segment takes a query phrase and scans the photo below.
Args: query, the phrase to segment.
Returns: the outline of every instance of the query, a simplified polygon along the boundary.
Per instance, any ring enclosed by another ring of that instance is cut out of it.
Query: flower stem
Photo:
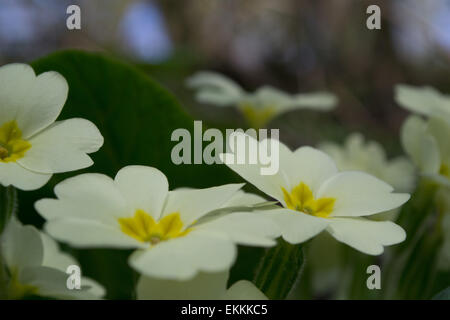
[[[254,281],[255,285],[263,291],[269,299],[278,300],[285,299],[296,284],[301,273],[304,260],[303,248],[299,245],[292,245],[282,239],[279,239],[278,245],[267,250],[261,261],[255,276]]]
[[[5,187],[0,185],[0,299],[5,299],[7,290],[8,283],[8,279],[6,267],[3,256],[2,252],[2,248],[1,237],[3,232],[11,217],[16,214],[17,208],[17,192],[15,188],[11,186],[9,187]]]

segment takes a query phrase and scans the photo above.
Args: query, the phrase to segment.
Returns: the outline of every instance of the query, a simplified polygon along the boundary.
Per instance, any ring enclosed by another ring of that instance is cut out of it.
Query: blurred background
[[[383,141],[391,154],[400,153],[398,146],[398,130],[406,114],[393,101],[393,86],[398,83],[427,84],[449,93],[450,81],[448,75],[450,52],[450,0],[399,0],[395,1],[327,0],[285,0],[281,1],[259,0],[159,0],[0,0],[0,64],[16,61],[30,61],[59,49],[70,48],[107,52],[139,66],[171,90],[194,118],[204,120],[211,126],[242,127],[246,124],[235,109],[200,105],[194,102],[192,93],[185,88],[185,79],[195,71],[207,69],[222,72],[240,83],[245,89],[253,90],[265,84],[270,84],[291,93],[325,90],[335,93],[339,98],[339,107],[331,113],[317,113],[309,111],[293,112],[281,116],[270,123],[269,127],[280,128],[281,140],[295,147],[305,143],[314,144],[325,139],[341,141],[349,131],[362,131],[369,138]],[[381,7],[382,30],[367,30],[366,25],[366,9],[373,3]],[[75,3],[81,7],[81,30],[67,30],[66,25],[66,7]]]
[[[393,89],[396,84],[429,85],[450,94],[450,0],[398,0],[394,1],[356,0],[89,0],[0,0],[0,65],[12,62],[30,62],[57,50],[72,48],[107,53],[138,67],[169,89],[193,118],[204,121],[209,127],[228,128],[246,128],[246,122],[235,108],[223,108],[197,103],[185,84],[186,78],[199,70],[212,70],[225,74],[239,83],[247,90],[252,91],[263,85],[271,85],[291,93],[309,92],[327,90],[339,97],[338,107],[331,112],[323,113],[305,110],[298,110],[280,115],[268,124],[268,128],[280,128],[280,140],[294,148],[304,144],[315,145],[324,140],[342,142],[349,133],[359,131],[367,138],[381,142],[391,156],[403,154],[398,135],[400,126],[408,113],[394,102]],[[306,279],[294,294],[296,298],[310,297],[308,286],[321,286],[311,271],[316,267],[313,260],[310,267],[303,271]],[[72,3],[81,7],[81,30],[68,30],[66,26],[66,9]],[[381,30],[368,30],[366,26],[367,7],[374,4],[381,8]],[[357,272],[351,268],[349,273],[328,274],[340,287]],[[354,253],[343,257],[354,265],[367,266],[366,256]],[[331,247],[325,242],[328,250],[321,251],[326,256],[316,260],[323,266],[325,261],[342,249]],[[353,283],[364,284],[366,275],[364,270],[359,273],[364,279],[356,279]],[[437,281],[439,290],[449,280],[446,272],[444,281]],[[356,290],[350,297],[362,298],[361,292]],[[326,292],[315,297],[330,297]],[[328,280],[319,275],[326,285]]]

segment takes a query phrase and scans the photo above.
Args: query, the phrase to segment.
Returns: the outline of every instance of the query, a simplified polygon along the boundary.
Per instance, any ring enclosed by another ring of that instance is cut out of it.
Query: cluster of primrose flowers
[[[83,278],[81,290],[68,290],[64,268],[76,263],[73,258],[60,251],[54,239],[78,248],[125,248],[134,250],[127,263],[141,275],[137,288],[137,299],[265,299],[264,294],[248,281],[240,281],[227,288],[228,273],[236,258],[237,245],[273,247],[279,237],[292,244],[299,244],[325,231],[337,240],[369,255],[380,255],[386,246],[402,242],[406,238],[405,230],[390,220],[370,217],[397,209],[409,199],[414,170],[406,158],[388,162],[380,146],[371,147],[369,153],[377,156],[365,158],[364,152],[356,152],[353,166],[346,166],[345,151],[329,145],[322,148],[302,147],[293,151],[280,142],[280,170],[273,176],[260,175],[261,164],[225,164],[270,198],[277,200],[280,205],[273,209],[257,210],[267,199],[241,191],[244,184],[230,184],[203,189],[170,189],[166,176],[156,168],[141,166],[128,166],[121,169],[113,179],[102,174],[82,174],[59,183],[55,188],[56,199],[42,199],[34,206],[46,221],[43,232],[31,226],[24,226],[13,216],[0,238],[0,253],[4,268],[6,297],[15,299],[30,295],[69,299],[91,299],[104,297],[104,289],[92,279]],[[72,171],[93,165],[88,154],[98,150],[103,145],[103,137],[93,123],[82,119],[56,120],[67,98],[68,84],[60,74],[51,71],[36,76],[31,67],[19,63],[0,67],[0,184],[26,190],[41,188],[54,173]],[[202,73],[190,79],[190,85],[200,89],[198,99],[223,105],[237,105],[260,128],[274,114],[297,107],[310,107],[323,110],[333,107],[336,101],[333,95],[325,93],[290,96],[272,88],[263,88],[253,95],[246,93],[238,86],[220,75]],[[413,118],[405,124],[403,139],[407,152],[424,173],[441,182],[448,182],[449,148],[439,140],[450,130],[448,122]],[[434,162],[430,163],[420,154],[431,148],[430,141],[435,148]],[[355,153],[354,145],[361,145],[361,138],[353,137],[349,143],[349,153]],[[423,95],[423,91],[399,91],[401,101],[410,94]],[[232,156],[242,157],[241,150],[231,149]],[[402,182],[400,170],[411,177]],[[225,210],[246,207],[253,210]],[[434,112],[431,108],[425,112],[429,117]],[[420,139],[412,140],[413,131]],[[370,163],[370,169],[364,166],[364,162]],[[229,154],[221,154],[223,160]],[[404,193],[396,193],[394,187]]]

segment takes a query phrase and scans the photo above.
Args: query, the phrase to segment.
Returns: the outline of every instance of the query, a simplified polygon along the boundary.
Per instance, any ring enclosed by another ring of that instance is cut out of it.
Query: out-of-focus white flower
[[[68,266],[73,265],[78,265],[75,259],[67,254],[60,251],[57,243],[47,235],[40,232],[32,226],[23,226],[16,218],[12,218],[0,239],[1,252],[9,275],[9,281],[7,287],[7,299],[20,299],[27,296],[34,295],[50,298],[69,299],[97,299],[104,296],[104,290],[96,281],[83,277],[81,279],[81,289],[69,289],[67,286],[67,280],[69,276],[66,272]]]
[[[444,186],[450,187],[450,144],[448,140],[450,136],[450,123],[443,118],[431,117],[428,121],[416,116],[409,116],[402,126],[401,133],[401,139],[403,147],[408,154],[419,169],[423,175],[427,176]]]
[[[137,287],[137,299],[142,300],[265,300],[268,298],[251,282],[246,280],[242,280],[235,283],[227,290],[227,284],[229,276],[229,271],[217,273],[200,273],[195,277],[187,281],[167,280],[158,279],[142,276],[139,281]]]
[[[207,216],[211,212],[222,207],[244,184],[232,184],[204,189],[175,190],[169,192],[167,179],[164,174],[155,168],[140,166],[128,166],[119,171],[114,180],[102,174],[83,174],[64,181],[54,188],[58,199],[44,199],[36,202],[36,209],[47,221],[45,228],[50,235],[77,247],[101,247],[134,248],[139,249],[132,254],[129,261],[130,265],[147,276],[167,279],[184,280],[192,278],[200,272],[219,272],[229,269],[235,260],[237,244],[256,246],[271,246],[275,244],[274,239],[279,236],[279,230],[273,222],[265,217],[251,212],[236,212],[214,216]]]
[[[41,187],[51,178],[52,174],[76,170],[90,166],[93,162],[87,154],[97,151],[103,145],[103,138],[95,125],[88,120],[80,119],[72,119],[55,122],[61,111],[67,98],[68,90],[68,85],[63,76],[56,72],[46,72],[36,76],[32,68],[24,64],[10,64],[0,67],[0,184],[5,186],[12,185],[23,190],[33,190]]]
[[[203,71],[195,74],[187,80],[188,87],[197,90],[196,99],[200,102],[220,106],[235,106],[242,112],[249,123],[252,127],[257,128],[263,127],[269,121],[282,113],[296,109],[309,109],[321,111],[327,111],[333,109],[337,103],[337,98],[333,94],[325,92],[310,93],[290,95],[278,89],[268,86],[264,86],[252,93],[247,92],[232,80],[219,73]]]
[[[396,85],[395,92],[395,99],[398,104],[412,112],[429,117],[445,118],[450,122],[450,95],[444,95],[433,88],[428,86],[422,87],[416,87],[404,84]]]
[[[302,147],[293,152],[286,146],[280,142],[279,155],[280,170],[274,175],[261,175],[260,170],[262,163],[252,164],[239,164],[227,163],[225,159],[246,159],[244,154],[235,154],[243,151],[247,154],[248,150],[235,150],[230,145],[232,154],[222,154],[221,158],[229,167],[269,196],[279,201],[284,208],[267,211],[263,214],[275,220],[281,228],[283,238],[287,241],[294,244],[303,242],[325,230],[329,232],[334,238],[349,245],[358,250],[368,254],[377,255],[383,252],[383,246],[395,244],[403,241],[406,235],[401,227],[389,221],[372,221],[362,217],[390,210],[399,207],[409,199],[409,194],[392,193],[393,189],[390,185],[366,173],[353,171],[345,172],[339,172],[333,160],[325,153],[310,147]],[[234,133],[238,139],[255,139],[241,133]],[[266,141],[260,141],[258,149],[267,146]],[[247,145],[253,145],[259,142],[254,142]]]
[[[332,142],[324,142],[319,145],[319,149],[323,151],[332,157],[340,171],[351,171],[353,170],[366,172],[388,183],[398,192],[409,192],[413,191],[415,184],[415,170],[414,166],[407,158],[403,156],[388,160],[382,146],[377,141],[364,141],[364,137],[358,133],[354,133],[348,136],[343,146],[337,144]],[[399,210],[392,210],[385,213],[378,214],[370,218],[394,220]]]
[[[403,156],[388,160],[382,146],[377,141],[364,141],[364,137],[358,133],[354,133],[348,136],[343,146],[337,144],[332,142],[324,142],[319,145],[319,149],[323,151],[332,157],[340,171],[351,171],[353,170],[366,172],[390,184],[397,192],[411,192],[414,188],[415,183],[414,166],[407,158]]]

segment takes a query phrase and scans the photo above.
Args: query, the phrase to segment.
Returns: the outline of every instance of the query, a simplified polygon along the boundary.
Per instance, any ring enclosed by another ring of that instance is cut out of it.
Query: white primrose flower
[[[324,142],[319,144],[318,148],[332,157],[336,164],[339,171],[361,171],[366,172],[388,183],[398,192],[410,192],[414,189],[415,183],[415,169],[410,160],[402,156],[389,160],[387,159],[386,154],[382,146],[377,141],[369,141],[365,142],[362,134],[354,133],[347,137],[346,142],[342,146],[332,142]],[[399,210],[398,209],[375,215],[370,218],[394,220]]]
[[[395,99],[398,104],[404,108],[415,113],[429,117],[445,118],[450,122],[450,95],[446,95],[429,86],[421,87],[416,87],[404,84],[400,84],[395,87]]]
[[[195,74],[187,80],[188,87],[197,90],[196,99],[200,102],[220,106],[235,106],[243,113],[250,125],[256,128],[262,127],[273,118],[283,113],[296,109],[309,109],[321,111],[327,111],[333,109],[337,103],[337,98],[332,94],[325,92],[310,93],[290,95],[278,89],[268,86],[261,87],[253,93],[247,92],[234,81],[220,74],[213,72],[203,71]]]
[[[92,160],[87,154],[97,151],[103,145],[103,138],[95,125],[88,120],[80,119],[72,119],[55,122],[61,111],[67,98],[68,90],[68,85],[63,76],[56,72],[46,72],[36,76],[32,68],[24,64],[10,64],[0,67],[0,184],[5,186],[12,185],[23,190],[32,190],[40,188],[50,179],[53,174],[81,169],[92,165]]]
[[[229,276],[229,271],[215,273],[200,273],[195,277],[187,281],[167,280],[153,278],[142,276],[137,285],[137,299],[140,300],[265,300],[269,299],[251,282],[246,280],[241,280],[235,283],[227,289],[227,284]]]
[[[325,230],[329,232],[334,238],[358,250],[368,254],[377,255],[382,253],[385,246],[402,242],[406,236],[404,230],[399,226],[389,221],[371,221],[364,217],[399,207],[409,199],[409,194],[392,193],[393,189],[390,185],[366,173],[354,171],[344,172],[339,172],[333,160],[325,153],[310,147],[302,147],[293,152],[284,144],[279,143],[279,157],[280,169],[276,175],[261,175],[260,170],[262,164],[236,164],[226,159],[245,159],[245,155],[238,153],[243,151],[247,154],[249,150],[235,149],[231,146],[231,154],[221,154],[221,159],[233,170],[262,191],[280,202],[284,208],[267,211],[262,215],[268,216],[275,220],[281,228],[283,238],[287,241],[294,244],[303,242]],[[240,133],[234,133],[238,139],[255,139]],[[267,142],[263,140],[259,144],[259,148],[267,147]]]
[[[119,171],[114,180],[102,174],[83,174],[66,180],[55,187],[55,193],[58,199],[44,199],[36,202],[36,209],[47,221],[45,228],[50,235],[57,239],[78,247],[110,247],[139,249],[131,255],[129,262],[131,266],[141,273],[151,277],[180,280],[186,280],[192,278],[200,272],[219,272],[229,269],[235,260],[236,252],[236,244],[259,246],[271,246],[275,244],[274,239],[279,236],[279,230],[271,220],[251,212],[238,212],[210,217],[206,214],[222,207],[244,184],[232,184],[203,189],[174,190],[169,192],[167,179],[163,173],[153,167],[135,166],[127,166]]]
[[[60,251],[57,243],[47,235],[39,231],[34,226],[23,226],[16,218],[12,218],[0,239],[0,245],[2,256],[4,260],[9,278],[6,295],[8,299],[20,299],[32,295],[50,298],[69,299],[98,299],[104,296],[105,292],[102,286],[93,280],[85,277],[81,277],[81,289],[74,289],[70,290],[67,286],[67,281],[69,276],[66,272],[68,266],[73,265],[79,265],[76,260],[67,254]]]
[[[401,131],[401,139],[403,147],[407,153],[423,175],[428,177],[440,184],[444,186],[450,187],[450,144],[448,140],[450,136],[450,122],[445,120],[445,118],[431,117],[427,121],[417,116],[409,116],[403,124]]]

